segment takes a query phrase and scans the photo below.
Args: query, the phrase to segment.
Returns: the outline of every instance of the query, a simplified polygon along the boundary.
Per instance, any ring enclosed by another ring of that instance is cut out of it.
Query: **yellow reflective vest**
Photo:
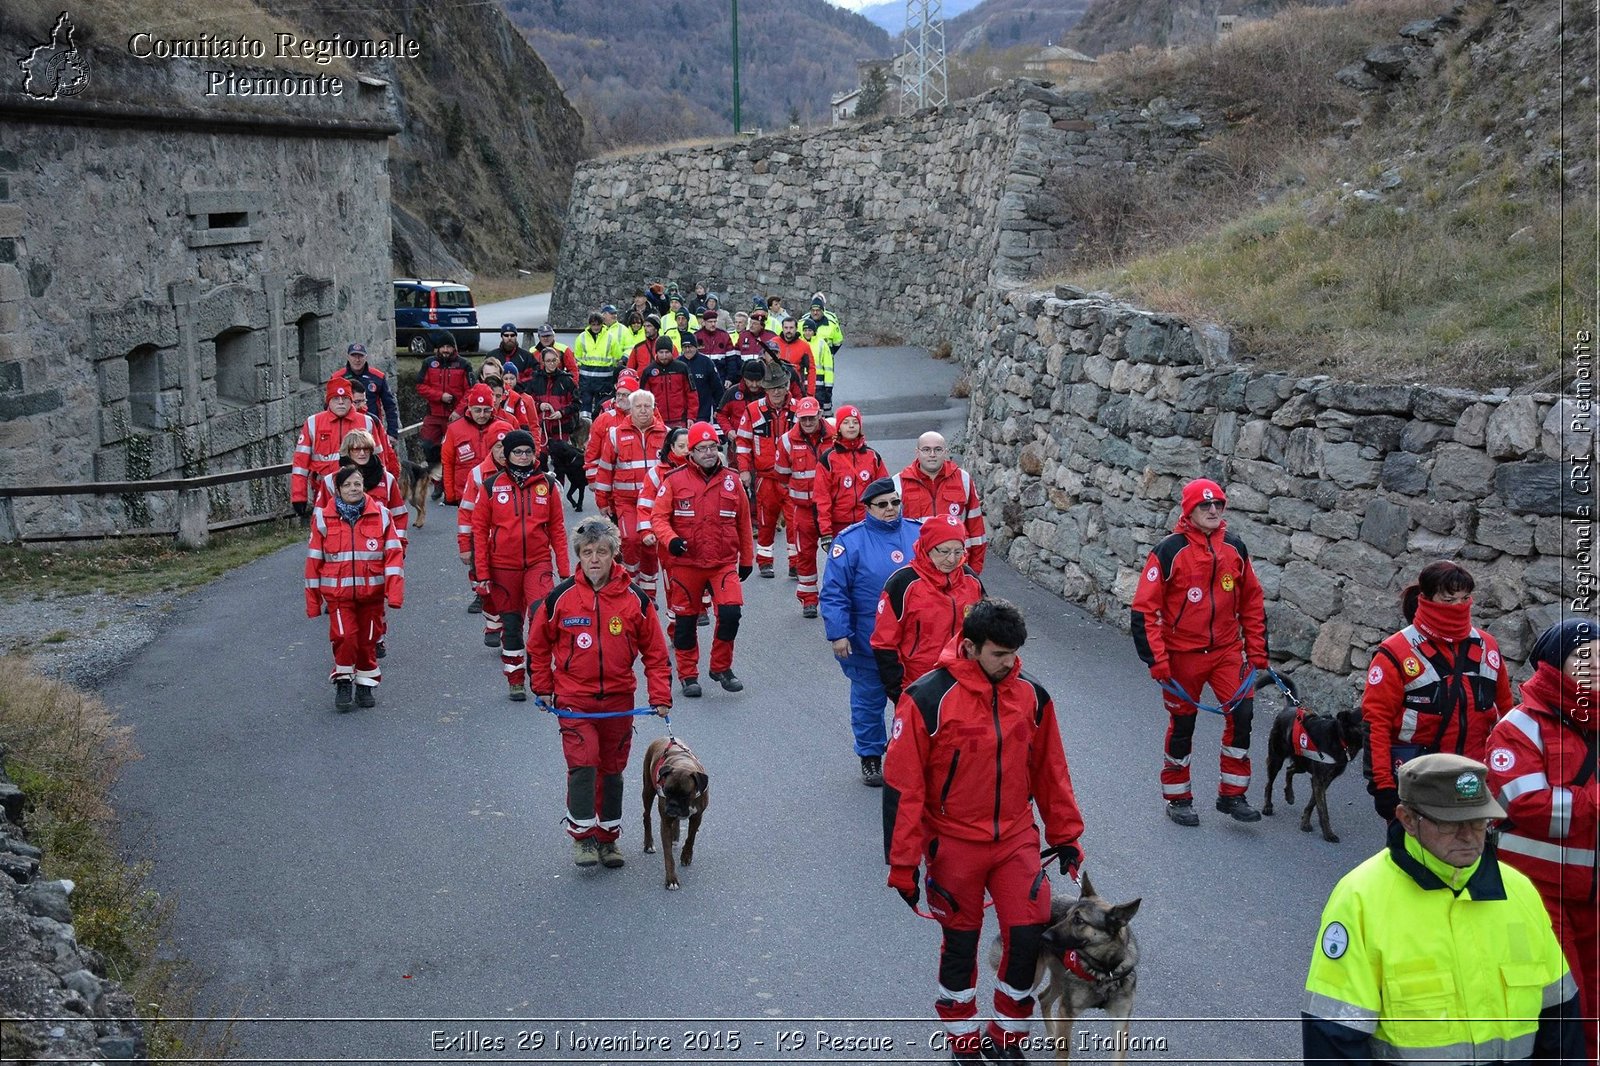
[[[814,336],[811,342],[811,347],[813,362],[817,372],[817,381],[819,385],[833,386],[834,370],[833,347],[828,341],[819,336]]]
[[[597,335],[586,328],[578,334],[574,344],[574,355],[580,369],[580,373],[612,370],[621,360],[620,354],[617,349],[617,331],[604,329]]]
[[[1305,1061],[1496,1063],[1571,1053],[1581,1060],[1585,1053],[1577,1016],[1576,987],[1537,890],[1526,876],[1498,862],[1491,842],[1476,865],[1460,871],[1433,857],[1396,822],[1391,825],[1389,847],[1361,864],[1336,885],[1323,912],[1307,980],[1301,1019]]]

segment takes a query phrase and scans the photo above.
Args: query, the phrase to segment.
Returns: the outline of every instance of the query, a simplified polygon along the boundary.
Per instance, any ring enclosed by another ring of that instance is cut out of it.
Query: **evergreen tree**
[[[882,112],[887,101],[888,93],[887,79],[881,67],[872,67],[860,95],[855,117],[864,119],[874,117]]]

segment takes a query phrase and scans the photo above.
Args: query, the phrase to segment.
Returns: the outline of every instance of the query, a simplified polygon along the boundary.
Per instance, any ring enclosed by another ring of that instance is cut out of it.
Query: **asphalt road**
[[[735,665],[747,691],[679,702],[670,727],[704,759],[713,783],[699,850],[679,893],[663,891],[660,857],[640,854],[638,761],[664,724],[642,718],[626,785],[623,870],[578,871],[561,828],[564,774],[554,722],[528,704],[508,703],[495,652],[483,647],[454,547],[453,510],[434,505],[410,552],[405,610],[393,614],[377,709],[333,713],[325,621],[304,618],[298,548],[241,569],[182,603],[165,633],[105,687],[143,752],[117,790],[129,850],[154,859],[156,884],[177,899],[177,945],[207,973],[207,1009],[233,1016],[236,1052],[259,1061],[907,1061],[944,1059],[931,1049],[938,927],[913,916],[883,883],[879,791],[863,788],[849,738],[846,684],[815,623],[801,618],[791,581],[751,579]],[[1146,1061],[1295,1060],[1300,990],[1322,902],[1337,877],[1380,846],[1379,825],[1354,774],[1334,785],[1329,806],[1346,843],[1330,846],[1284,813],[1251,827],[1227,821],[1202,800],[1199,829],[1178,829],[1162,815],[1157,776],[1165,715],[1126,635],[1027,583],[998,559],[984,573],[989,590],[1018,602],[1032,625],[1023,661],[1054,695],[1086,828],[1087,868],[1106,897],[1144,900],[1135,925],[1143,949],[1135,1037],[1164,1040],[1134,1054]],[[838,398],[865,404],[867,429],[893,466],[909,460],[918,431],[960,426],[965,404],[945,399],[955,369],[912,349],[847,349],[840,359]],[[1197,796],[1214,793],[1220,721],[1202,715],[1195,754]],[[573,1050],[573,1035],[631,1040],[612,1051]],[[818,1037],[890,1040],[887,1050],[818,1043]],[[1266,743],[1264,726],[1254,736],[1259,804]],[[1097,1013],[1080,1028],[1106,1035]]]

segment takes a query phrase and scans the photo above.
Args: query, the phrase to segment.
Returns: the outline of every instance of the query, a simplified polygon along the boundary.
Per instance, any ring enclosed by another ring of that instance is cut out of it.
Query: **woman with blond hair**
[[[397,478],[385,467],[375,453],[375,441],[368,432],[357,430],[346,434],[340,449],[341,467],[351,465],[361,472],[364,492],[387,512],[404,551],[408,546],[409,512]],[[380,603],[377,627],[376,657],[381,659],[386,656],[386,618]],[[335,496],[334,473],[324,477],[324,501]]]

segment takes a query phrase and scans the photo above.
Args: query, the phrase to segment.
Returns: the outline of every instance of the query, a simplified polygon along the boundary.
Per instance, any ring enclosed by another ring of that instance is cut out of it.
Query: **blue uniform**
[[[886,750],[888,739],[883,716],[888,697],[880,679],[870,643],[880,596],[889,576],[912,560],[921,525],[919,521],[900,518],[887,522],[870,514],[836,535],[825,566],[820,593],[820,612],[829,642],[846,636],[852,644],[849,656],[839,661],[851,684],[851,720],[857,756],[881,756]]]

